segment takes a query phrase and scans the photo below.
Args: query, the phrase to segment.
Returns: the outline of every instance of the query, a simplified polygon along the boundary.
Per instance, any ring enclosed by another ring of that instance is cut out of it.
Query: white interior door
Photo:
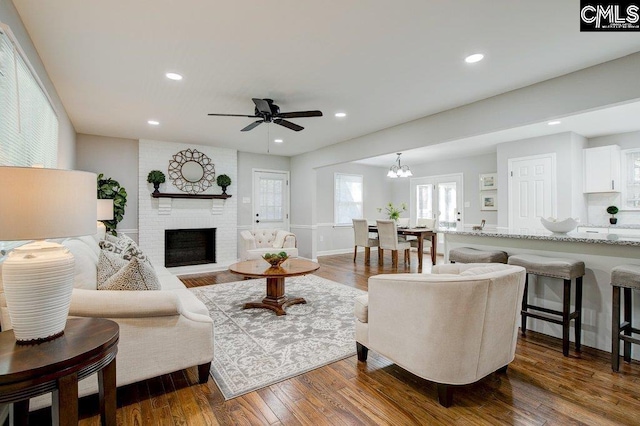
[[[289,172],[279,171],[269,171],[253,170],[253,191],[254,195],[253,214],[254,228],[273,228],[289,230]]]
[[[540,217],[550,217],[556,215],[555,174],[555,153],[537,156],[509,159],[509,228],[526,232],[532,230],[544,229],[540,221]]]

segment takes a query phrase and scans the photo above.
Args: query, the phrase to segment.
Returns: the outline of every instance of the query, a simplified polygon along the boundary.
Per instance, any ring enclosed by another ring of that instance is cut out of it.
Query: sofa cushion
[[[276,236],[272,244],[273,248],[281,248],[284,246],[284,242],[286,237],[289,233],[285,231],[277,231]]]
[[[79,288],[93,290],[97,289],[97,275],[96,273],[98,261],[98,257],[91,247],[79,239],[75,238],[70,238],[62,241],[62,245],[66,247],[74,257],[74,288]]]
[[[360,322],[364,323],[368,323],[368,294],[363,294],[365,295],[358,296],[354,299],[355,301],[355,305],[354,312],[356,317]]]
[[[104,282],[105,283],[97,288],[100,290],[160,290],[161,287],[155,272],[149,263],[141,261],[134,257],[131,261]]]

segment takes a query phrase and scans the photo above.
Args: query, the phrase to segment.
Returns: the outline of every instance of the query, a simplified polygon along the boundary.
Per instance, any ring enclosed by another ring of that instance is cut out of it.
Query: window
[[[57,161],[58,120],[49,98],[41,83],[9,28],[0,22],[0,166],[15,166],[56,168]],[[5,252],[24,243],[24,241],[17,242],[5,241],[0,243],[0,260]]]
[[[640,210],[640,149],[632,149],[622,151],[623,162],[622,177],[623,184],[622,191],[622,210]]]
[[[363,176],[337,173],[334,176],[334,223],[338,226],[352,225],[352,218],[360,219],[363,218]]]
[[[0,165],[19,166],[38,166],[53,168],[57,165],[58,120],[50,101],[40,81],[7,26],[0,23]]]

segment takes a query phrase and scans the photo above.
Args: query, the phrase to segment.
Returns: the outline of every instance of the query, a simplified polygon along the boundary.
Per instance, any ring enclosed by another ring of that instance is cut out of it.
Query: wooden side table
[[[102,425],[116,425],[116,359],[119,330],[118,324],[110,320],[94,318],[77,318],[68,320],[63,336],[56,339],[38,344],[30,345],[17,344],[12,330],[0,332],[0,403],[13,403],[14,424],[28,424],[29,399],[45,393],[52,392],[52,420],[55,425],[78,425],[78,381],[94,373],[98,373],[101,420]]]

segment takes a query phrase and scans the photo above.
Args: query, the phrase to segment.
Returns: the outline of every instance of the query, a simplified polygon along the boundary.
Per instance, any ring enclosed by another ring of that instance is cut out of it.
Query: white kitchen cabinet
[[[606,146],[584,149],[584,182],[583,192],[588,193],[611,192],[620,192],[622,187],[621,182],[621,154],[619,145]]]

